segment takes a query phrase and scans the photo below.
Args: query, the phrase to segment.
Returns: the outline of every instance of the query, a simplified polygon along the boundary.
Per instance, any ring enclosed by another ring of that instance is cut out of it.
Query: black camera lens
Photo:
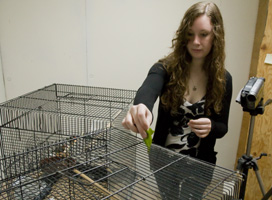
[[[255,102],[256,101],[256,97],[253,95],[248,95],[247,97],[248,101]]]

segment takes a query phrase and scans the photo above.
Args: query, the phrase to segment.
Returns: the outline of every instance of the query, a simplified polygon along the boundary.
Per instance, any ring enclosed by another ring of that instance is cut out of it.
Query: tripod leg
[[[255,172],[259,185],[263,195],[264,197],[265,195],[266,191],[265,193],[265,188],[263,182],[261,178],[261,176],[259,172],[259,170],[255,170]]]
[[[246,187],[248,172],[248,168],[244,168],[242,172],[243,174],[243,179],[244,179],[242,183],[240,188],[239,199],[244,199]]]
[[[272,196],[272,186],[271,188],[267,193],[262,199],[263,200],[268,200],[268,198]]]

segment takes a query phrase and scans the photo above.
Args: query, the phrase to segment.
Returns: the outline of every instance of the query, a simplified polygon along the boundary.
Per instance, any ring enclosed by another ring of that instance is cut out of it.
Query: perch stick
[[[83,173],[76,169],[73,169],[73,172],[79,175],[83,178],[90,182],[91,183],[92,183],[101,190],[108,195],[113,195],[112,193],[103,187],[101,185],[97,183],[89,177],[87,176]],[[63,157],[68,157],[67,153],[71,146],[67,146],[65,150],[65,152],[60,152],[58,155],[58,156]],[[114,196],[111,197],[114,199],[118,200],[120,199]],[[75,138],[74,142],[78,141]]]
[[[89,177],[84,174],[78,170],[77,169],[73,169],[73,172],[79,175],[83,178],[85,179],[91,183],[92,183],[97,187],[107,194],[110,195],[112,195],[112,193],[103,187],[99,184],[97,183]],[[111,197],[117,200],[118,200],[120,199],[114,196]]]

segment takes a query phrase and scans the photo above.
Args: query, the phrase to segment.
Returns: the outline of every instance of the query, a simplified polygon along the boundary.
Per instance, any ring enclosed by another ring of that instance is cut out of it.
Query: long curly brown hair
[[[192,58],[187,49],[188,37],[188,30],[192,25],[195,19],[200,16],[205,14],[209,17],[213,26],[213,32],[214,36],[213,43],[211,50],[207,56],[203,67],[208,77],[208,81],[206,91],[205,112],[207,115],[211,115],[211,108],[217,113],[220,113],[225,89],[225,68],[224,64],[225,60],[225,36],[222,16],[217,6],[213,3],[209,2],[208,3],[200,2],[191,6],[186,12],[183,18],[172,42],[172,47],[173,51],[167,56],[158,62],[162,62],[170,78],[169,82],[166,86],[166,89],[161,98],[162,103],[167,110],[171,110],[171,114],[177,113],[179,106],[184,103],[184,96],[188,86],[189,72],[189,65],[192,59]]]

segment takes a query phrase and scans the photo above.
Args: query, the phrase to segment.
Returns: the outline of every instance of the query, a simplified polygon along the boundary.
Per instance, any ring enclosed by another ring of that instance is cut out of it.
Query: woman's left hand
[[[188,122],[188,126],[190,126],[192,131],[200,138],[204,138],[208,136],[211,130],[211,120],[207,118],[200,118],[195,120],[191,120]]]

